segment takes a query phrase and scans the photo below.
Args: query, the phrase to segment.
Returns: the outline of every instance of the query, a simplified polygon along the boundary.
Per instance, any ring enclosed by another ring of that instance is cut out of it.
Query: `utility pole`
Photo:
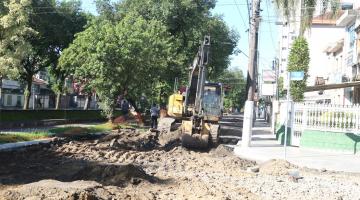
[[[260,0],[252,0],[252,16],[250,20],[250,28],[249,47],[249,51],[248,78],[248,91],[247,100],[245,104],[244,119],[243,123],[242,136],[242,142],[241,147],[249,147],[251,139],[253,123],[254,113],[254,100],[256,85],[256,74],[258,63],[258,33],[260,21]]]

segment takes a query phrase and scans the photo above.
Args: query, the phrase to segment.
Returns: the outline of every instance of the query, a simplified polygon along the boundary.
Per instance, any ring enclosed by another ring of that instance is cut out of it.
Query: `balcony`
[[[353,10],[346,10],[336,22],[336,25],[339,26],[346,26],[350,23],[354,21],[355,21],[357,15],[357,11]]]

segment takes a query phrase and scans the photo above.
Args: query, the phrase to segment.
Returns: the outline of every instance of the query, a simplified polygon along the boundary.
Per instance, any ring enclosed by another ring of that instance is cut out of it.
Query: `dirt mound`
[[[43,180],[41,181],[23,185],[17,188],[10,189],[4,190],[0,192],[1,199],[7,200],[22,199],[27,199],[31,200],[40,199],[49,199],[66,200],[70,199],[77,200],[88,200],[103,199],[107,199],[113,195],[105,190],[102,185],[93,181],[82,181],[66,182],[62,182],[54,180]]]
[[[114,119],[113,122],[115,124],[121,124],[129,122],[135,122],[139,124],[144,124],[144,120],[141,114],[142,113],[135,112],[131,112],[126,115],[119,116]]]
[[[260,166],[260,173],[264,174],[277,176],[284,175],[288,175],[290,169],[292,169],[296,168],[295,166],[284,160],[277,160],[273,159],[263,163]]]
[[[74,128],[70,128],[61,133],[57,133],[56,136],[59,137],[63,138],[67,138],[71,140],[91,140],[95,139],[99,137],[99,135],[95,134],[91,134],[89,133],[89,129],[85,127],[72,127]]]
[[[134,129],[119,129],[118,131],[114,131],[110,134],[103,137],[96,141],[95,142],[97,146],[102,147],[110,147],[114,149],[132,150],[137,151],[148,151],[160,147],[160,145],[158,142],[158,138],[157,133],[149,132],[151,131],[145,132],[139,132]]]
[[[157,179],[154,177],[147,174],[141,167],[130,164],[126,165],[91,165],[87,166],[78,172],[74,177],[75,180],[91,180],[96,181],[105,185],[126,186],[129,182],[133,184],[138,184],[144,180],[154,183]]]
[[[233,155],[232,150],[232,149],[221,144],[222,145],[218,145],[217,148],[211,150],[210,152],[212,155],[224,157],[227,156],[231,156]]]

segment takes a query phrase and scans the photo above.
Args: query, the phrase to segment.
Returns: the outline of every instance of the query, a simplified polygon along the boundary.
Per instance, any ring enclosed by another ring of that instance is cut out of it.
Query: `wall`
[[[334,77],[344,72],[343,65],[344,67],[344,61],[341,53],[335,57],[327,55],[324,51],[328,46],[336,42],[340,41],[344,37],[346,32],[344,27],[338,27],[334,25],[324,24],[314,24],[309,31],[308,30],[305,34],[309,44],[310,55],[309,72],[308,71],[309,76],[307,80],[307,85],[311,86],[315,84],[316,77],[320,77],[329,78],[328,84],[329,82],[333,83],[339,81],[339,77]],[[340,103],[343,99],[343,89],[338,90],[331,90],[325,91],[320,95],[318,91],[314,92],[305,93],[305,97],[306,101],[314,101],[321,99],[331,99],[332,104],[334,101]],[[338,59],[336,62],[336,58]]]
[[[304,130],[300,142],[300,146],[303,147],[308,148],[312,148],[328,150],[341,151],[354,153],[358,153],[360,150],[360,135],[356,135],[352,133],[342,133],[325,131],[313,130]]]
[[[19,107],[22,107],[24,99],[23,100],[23,95],[17,94],[4,94],[3,97],[4,107],[16,107],[17,105],[17,101],[19,96],[20,98],[20,103]],[[9,101],[10,100],[12,101]]]

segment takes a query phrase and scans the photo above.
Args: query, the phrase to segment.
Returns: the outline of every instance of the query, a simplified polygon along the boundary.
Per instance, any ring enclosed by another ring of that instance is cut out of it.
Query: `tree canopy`
[[[304,94],[306,86],[306,82],[308,75],[308,71],[310,59],[309,52],[308,44],[305,38],[301,37],[295,40],[290,52],[289,57],[288,70],[289,72],[298,71],[304,71],[304,79],[300,81],[291,81],[290,88],[291,86],[290,91],[292,99],[296,102],[301,101],[304,99]]]
[[[110,118],[119,94],[134,102],[141,97],[145,97],[150,101],[164,101],[172,91],[174,79],[178,78],[182,86],[188,82],[188,69],[198,49],[200,43],[205,35],[211,35],[211,52],[208,67],[208,80],[215,80],[226,70],[230,62],[229,56],[234,53],[239,34],[227,27],[221,16],[211,15],[211,9],[215,7],[215,0],[204,1],[200,0],[162,0],[126,0],[115,2],[108,0],[96,0],[96,5],[99,15],[93,16],[84,13],[80,8],[81,4],[80,0],[61,1],[57,0],[5,0],[0,2],[0,78],[6,76],[20,80],[25,86],[25,99],[24,110],[29,107],[33,76],[40,71],[46,70],[51,74],[50,84],[58,97],[57,106],[59,103],[60,95],[65,92],[64,83],[66,78],[77,80],[86,88],[89,94],[95,91],[100,98],[101,106]]]
[[[62,49],[66,48],[73,39],[75,33],[82,30],[82,26],[86,24],[86,18],[80,14],[80,1],[76,1],[58,2],[54,0],[4,0],[1,9],[2,11],[0,20],[1,24],[0,33],[1,43],[0,58],[0,73],[11,77],[17,79],[25,85],[24,95],[25,97],[24,109],[28,109],[29,105],[29,100],[32,88],[33,76],[40,71],[44,70],[51,65],[55,69],[57,64],[57,60],[60,54]]]
[[[275,3],[277,7],[280,11],[279,13],[283,15],[288,20],[286,21],[291,21],[290,18],[295,18],[295,16],[300,14],[300,35],[303,35],[306,29],[310,27],[312,23],[313,16],[315,9],[319,2],[322,4],[322,8],[321,13],[324,13],[329,10],[335,15],[339,9],[339,0],[322,0],[321,2],[317,0],[300,0],[302,1],[296,0],[275,0]],[[299,10],[297,9],[300,2],[301,2],[300,8]],[[300,11],[300,13],[296,12]]]
[[[222,73],[220,77],[216,80],[222,83],[225,91],[224,105],[224,109],[237,108],[240,110],[244,106],[246,99],[246,81],[242,71],[240,70],[232,69],[234,70],[227,70]]]
[[[214,5],[214,1],[186,0],[174,1],[166,0],[162,1],[148,0],[126,0],[116,3],[106,0],[96,0],[99,16],[95,17],[86,30],[78,34],[69,48],[64,50],[60,59],[61,69],[70,70],[75,79],[86,80],[84,83],[95,90],[100,97],[101,107],[110,119],[116,103],[117,96],[122,95],[134,102],[144,96],[153,101],[158,99],[163,100],[172,92],[171,86],[177,76],[183,83],[187,83],[188,67],[191,63],[205,34],[210,34],[212,43],[210,62],[208,71],[210,78],[214,79],[222,73],[229,66],[229,56],[234,52],[238,36],[234,31],[230,30],[220,16],[212,16],[210,10]]]
[[[60,59],[60,64],[65,68],[70,68],[73,72],[74,78],[82,80],[86,80],[86,84],[90,87],[94,89],[101,99],[100,106],[108,117],[112,117],[113,110],[116,104],[117,96],[122,95],[126,95],[130,97],[136,97],[141,95],[142,91],[148,90],[159,76],[166,67],[173,56],[173,50],[170,43],[171,38],[165,28],[159,21],[153,20],[146,20],[139,16],[128,15],[116,24],[104,20],[100,23],[93,23],[84,31],[78,34],[76,39],[70,47],[64,51]]]

